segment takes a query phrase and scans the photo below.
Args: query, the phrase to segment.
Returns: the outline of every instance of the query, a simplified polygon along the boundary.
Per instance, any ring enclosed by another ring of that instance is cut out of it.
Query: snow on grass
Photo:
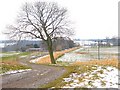
[[[19,55],[21,53],[19,52],[9,52],[7,53],[2,53],[1,52],[0,57],[6,57],[15,55]]]
[[[30,71],[32,69],[25,69],[23,70],[13,70],[0,74],[0,75],[4,75],[13,74],[24,72]]]
[[[44,55],[46,56],[42,56],[42,57],[31,60],[30,59],[30,63],[36,63],[41,59],[46,57],[50,55]]]
[[[86,57],[86,55],[78,54],[74,53],[70,52],[72,53],[66,53],[61,57],[56,60],[58,61],[69,62],[82,61],[86,61],[90,60],[90,57]]]
[[[65,53],[63,56],[57,59],[57,61],[62,61],[62,62],[75,62],[75,61],[90,61],[90,60],[96,60],[97,59],[97,56],[96,55],[92,55],[92,54],[84,54],[83,52],[78,52],[78,53],[77,52]],[[106,58],[106,56],[101,56],[103,59]],[[80,53],[80,54],[79,53]],[[109,58],[109,57],[108,58]]]
[[[64,82],[68,83],[62,88],[118,88],[118,79],[120,76],[118,74],[118,69],[114,67],[107,66],[96,66],[91,68],[95,68],[97,67],[97,69],[92,70],[92,71],[81,74],[73,73],[67,78],[64,78]]]
[[[20,56],[20,58],[24,58],[28,56],[27,55],[24,55]]]
[[[82,47],[84,48],[80,48],[71,52],[67,53],[66,53],[61,57],[57,59],[57,61],[68,62],[83,61],[81,62],[86,61],[94,60],[98,59],[98,52],[97,48],[90,48],[89,46],[89,49],[87,48]],[[108,48],[110,49],[106,48],[102,48],[102,50],[100,52],[100,56],[101,60],[105,59],[116,58],[118,57],[115,55],[114,56],[114,52],[112,52],[113,49],[113,51],[117,49],[115,48]],[[93,50],[94,49],[96,50]],[[107,53],[108,52],[110,53]]]

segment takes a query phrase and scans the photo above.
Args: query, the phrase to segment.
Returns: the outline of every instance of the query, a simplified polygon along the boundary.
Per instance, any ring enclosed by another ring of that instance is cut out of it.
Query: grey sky
[[[70,20],[74,23],[73,26],[76,33],[77,34],[73,37],[76,38],[84,39],[97,38],[105,38],[106,36],[110,37],[119,35],[118,34],[118,1],[120,0],[41,0],[44,1],[52,1],[56,2],[60,5],[67,8],[69,12],[68,12]],[[36,0],[1,0],[0,3],[0,12],[1,10],[0,18],[0,40],[2,39],[6,39],[7,37],[1,33],[2,32],[6,29],[7,28],[5,28],[7,24],[11,24],[14,23],[14,22],[22,4],[27,1],[31,2]]]

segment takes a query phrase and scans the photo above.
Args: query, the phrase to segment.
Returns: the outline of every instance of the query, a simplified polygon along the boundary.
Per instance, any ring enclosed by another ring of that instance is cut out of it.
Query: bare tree
[[[69,27],[69,21],[67,19],[67,9],[62,7],[58,7],[58,5],[57,4],[52,2],[53,3],[41,2],[36,2],[34,3],[27,3],[23,6],[22,11],[20,11],[19,17],[17,19],[17,25],[13,25],[9,27],[10,32],[12,36],[13,37],[17,37],[15,36],[22,37],[30,37],[42,39],[47,45],[51,60],[52,65],[53,64],[56,64],[53,54],[52,43],[52,39],[57,36],[66,36],[70,35],[72,30]]]

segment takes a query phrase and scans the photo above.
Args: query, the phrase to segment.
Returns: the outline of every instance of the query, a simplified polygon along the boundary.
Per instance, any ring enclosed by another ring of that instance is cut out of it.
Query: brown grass
[[[66,50],[54,52],[54,58],[56,59],[68,52],[78,49],[78,47],[73,47],[75,48],[66,49]],[[51,63],[50,56],[48,54],[47,56],[39,59],[37,63],[40,64],[50,64]]]
[[[112,58],[112,59],[98,60],[94,60],[83,62],[78,62],[78,61],[72,64],[77,66],[82,65],[97,65],[108,66],[112,66],[120,68],[118,64],[118,59],[116,58]]]
[[[76,52],[76,54],[88,54],[88,52]]]
[[[4,61],[0,62],[0,64],[1,64],[4,65],[2,64],[11,65],[19,65],[19,62],[17,61],[13,61],[9,60],[11,61]]]

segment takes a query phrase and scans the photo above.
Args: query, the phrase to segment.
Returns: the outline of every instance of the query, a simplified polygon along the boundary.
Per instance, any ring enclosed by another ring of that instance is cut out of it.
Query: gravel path
[[[33,64],[28,62],[28,59],[24,60],[26,59],[24,59],[20,61],[20,63],[25,64],[31,67],[33,69],[31,70],[26,72],[16,73],[17,74],[3,75],[2,78],[2,88],[36,88],[40,86],[41,85],[43,85],[54,80],[62,75],[65,71],[65,69],[61,67],[48,66],[42,65]]]

